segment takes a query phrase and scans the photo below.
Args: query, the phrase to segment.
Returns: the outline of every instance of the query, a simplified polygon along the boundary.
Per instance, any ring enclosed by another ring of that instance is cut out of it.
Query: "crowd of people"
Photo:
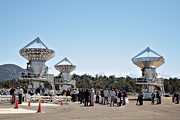
[[[156,102],[156,104],[161,104],[161,96],[162,96],[160,92],[158,90],[155,94],[154,91],[151,95],[151,104],[155,104],[155,100]],[[138,95],[136,105],[143,105],[143,99],[144,97],[143,92],[140,92]]]
[[[78,95],[78,99],[80,102],[80,104],[83,104],[84,102],[84,106],[94,106],[94,103],[103,104],[101,105],[106,105],[110,104],[108,105],[113,106],[116,104],[118,106],[124,105],[128,103],[127,93],[124,91],[119,90],[115,89],[108,90],[106,89],[98,89],[94,90],[93,88],[91,89],[80,89]]]
[[[22,104],[24,98],[24,102],[27,97],[23,97],[23,95],[26,96],[27,95],[27,91],[25,88],[24,91],[22,87],[17,87],[17,89],[13,88],[10,89],[10,92],[9,90],[11,97],[12,95],[11,104],[14,104],[16,99],[16,94],[18,97],[18,104]]]
[[[16,99],[17,99],[19,104],[21,104],[23,102],[28,102],[26,101],[30,100],[31,96],[49,96],[50,98],[50,102],[54,101],[53,100],[53,97],[56,96],[70,96],[72,97],[72,101],[75,102],[77,99],[77,93],[75,89],[70,89],[59,91],[61,90],[54,90],[50,89],[52,90],[45,89],[47,90],[38,88],[36,89],[29,89],[23,88],[20,86],[21,87],[13,88],[15,87],[10,88],[10,90],[6,93],[12,96],[11,99],[11,104],[14,104]]]
[[[108,90],[106,89],[98,89],[94,90],[93,88],[91,89],[82,89],[84,88],[76,89],[65,89],[61,91],[59,90],[47,90],[36,88],[38,89],[32,89],[28,90],[20,86],[20,87],[15,88],[13,87],[9,90],[9,94],[12,96],[11,99],[11,104],[14,104],[17,98],[19,104],[23,103],[21,102],[28,102],[26,101],[30,99],[29,97],[35,95],[50,96],[51,99],[53,96],[61,96],[59,95],[66,96],[71,96],[72,98],[72,102],[74,102],[78,101],[85,106],[94,106],[94,103],[98,103],[98,104],[114,106],[115,104],[118,106],[124,105],[128,103],[127,93],[124,91],[119,90],[115,89]],[[52,102],[52,99],[51,100],[50,102]]]
[[[60,91],[60,90],[55,91],[55,90],[33,89],[27,91],[27,89],[23,88],[20,86],[21,87],[14,88],[12,87],[9,92],[9,93],[12,97],[11,100],[11,104],[14,104],[16,99],[16,96],[18,96],[18,102],[20,105],[23,101],[26,102],[27,102],[27,96],[37,95],[50,96],[52,99],[52,96],[61,96],[59,95],[66,96],[71,96],[72,98],[72,102],[76,102],[77,101],[84,106],[94,106],[94,103],[101,104],[101,105],[118,106],[126,105],[129,102],[127,93],[125,90],[111,89],[110,90],[106,89],[92,89],[94,88],[88,89],[81,88],[79,89],[69,89]],[[162,95],[160,91],[158,91],[156,92],[151,94],[151,104],[157,104],[161,104],[161,99]],[[143,105],[144,96],[143,92],[139,92],[137,98],[136,106],[137,105]],[[180,96],[178,92],[174,92],[172,96],[172,102],[176,104],[180,104],[179,103]]]
[[[157,91],[155,94],[154,91],[151,95],[151,103],[152,105],[157,104],[161,104],[161,101],[162,95],[160,91]],[[178,92],[174,92],[172,96],[172,102],[176,104],[179,104],[180,96]],[[142,92],[141,92],[138,94],[137,101],[136,105],[143,105],[143,98],[144,96]],[[156,104],[155,102],[156,100]]]

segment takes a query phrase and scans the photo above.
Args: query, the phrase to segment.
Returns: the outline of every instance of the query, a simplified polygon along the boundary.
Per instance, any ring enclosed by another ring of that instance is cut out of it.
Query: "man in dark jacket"
[[[15,102],[15,88],[11,88],[10,90],[10,94],[12,97],[11,104],[14,104]]]
[[[141,91],[138,96],[139,101],[139,105],[143,105],[143,93]]]
[[[85,93],[84,91],[85,102],[84,106],[88,106],[89,98],[90,94],[88,89],[86,89]]]
[[[179,96],[180,98],[178,91],[176,94],[176,99],[175,97],[176,101],[176,104],[179,104]]]
[[[118,106],[121,106],[122,102],[121,97],[122,99],[122,94],[121,89],[118,94],[118,97],[119,101]]]
[[[151,95],[152,102],[150,103],[153,104],[154,104],[155,95],[154,91]]]
[[[159,92],[157,90],[156,96],[157,100],[157,104],[161,104],[161,100]]]

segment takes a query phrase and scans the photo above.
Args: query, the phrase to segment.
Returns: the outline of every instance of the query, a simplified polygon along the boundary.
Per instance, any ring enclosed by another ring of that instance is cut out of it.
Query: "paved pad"
[[[12,108],[0,108],[0,114],[19,114],[32,113],[37,113],[37,111],[29,110],[20,108],[16,109]]]
[[[57,104],[42,103],[41,103],[41,106],[61,106]],[[39,106],[39,103],[30,103],[30,106]],[[28,103],[23,103],[19,105],[28,106]]]

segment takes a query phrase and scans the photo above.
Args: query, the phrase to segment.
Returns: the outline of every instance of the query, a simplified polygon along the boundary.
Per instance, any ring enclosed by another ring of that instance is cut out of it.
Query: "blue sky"
[[[9,0],[0,1],[0,49],[1,51],[0,64],[4,64],[13,63],[25,68],[27,60],[19,55],[19,50],[37,37],[38,37],[51,49],[55,50],[56,54],[55,57],[45,63],[50,67],[49,73],[58,74],[57,70],[53,66],[65,57],[66,57],[78,67],[73,73],[82,74],[89,74],[104,73],[108,75],[114,74],[117,75],[141,75],[140,69],[131,63],[131,58],[149,46],[150,47],[165,58],[166,63],[157,69],[157,73],[163,76],[180,77],[180,58],[179,54],[180,48],[180,0],[153,0],[149,1],[145,0],[71,0],[29,0],[31,1],[19,0],[13,1]]]

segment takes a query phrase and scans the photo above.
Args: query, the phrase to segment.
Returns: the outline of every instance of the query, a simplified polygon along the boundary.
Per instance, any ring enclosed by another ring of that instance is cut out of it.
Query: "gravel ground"
[[[150,101],[145,101],[143,106],[139,106],[135,105],[137,101],[130,101],[129,105],[119,107],[115,106],[111,107],[108,105],[103,105],[95,104],[95,106],[91,107],[84,107],[78,103],[69,103],[68,105],[58,106],[42,106],[42,113],[22,114],[0,114],[0,120],[180,120],[180,104],[175,104],[171,103],[171,98],[166,97],[162,99],[162,104],[160,105],[152,105],[151,106]],[[31,106],[29,107],[20,105],[19,107],[21,108],[33,110],[37,110],[37,106]],[[0,104],[0,108],[13,108],[14,106],[15,105]]]

